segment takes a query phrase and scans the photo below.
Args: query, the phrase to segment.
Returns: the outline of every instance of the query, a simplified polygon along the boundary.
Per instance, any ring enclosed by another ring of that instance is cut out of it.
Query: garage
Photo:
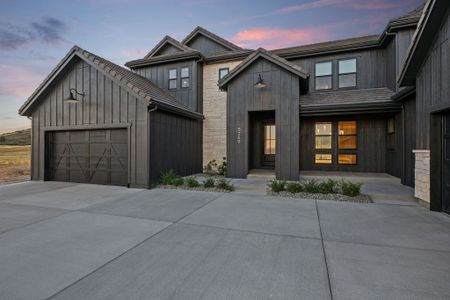
[[[128,186],[128,141],[126,129],[112,129],[110,130],[83,130],[61,131],[52,131],[47,133],[47,153],[46,180],[61,181]]]

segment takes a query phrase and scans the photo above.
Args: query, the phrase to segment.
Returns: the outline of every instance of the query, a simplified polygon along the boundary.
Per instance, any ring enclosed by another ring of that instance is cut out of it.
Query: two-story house
[[[254,169],[273,169],[278,179],[297,180],[301,171],[335,171],[387,173],[400,178],[405,185],[415,186],[416,130],[419,125],[416,121],[415,88],[400,88],[397,80],[401,74],[420,20],[426,18],[422,7],[390,21],[381,34],[274,50],[244,49],[201,27],[197,27],[180,42],[166,35],[144,58],[127,62],[126,69],[78,47],[73,48],[20,109],[20,114],[32,117],[33,141],[32,178],[36,180],[60,180],[149,187],[157,183],[161,171],[172,169],[182,175],[200,172],[209,161],[227,159],[229,178],[244,178]],[[426,12],[438,1],[429,0]]]

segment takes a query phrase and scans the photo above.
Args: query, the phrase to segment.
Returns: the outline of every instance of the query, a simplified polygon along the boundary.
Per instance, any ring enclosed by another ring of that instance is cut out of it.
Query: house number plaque
[[[239,126],[237,129],[237,144],[240,144],[241,140],[241,129]]]

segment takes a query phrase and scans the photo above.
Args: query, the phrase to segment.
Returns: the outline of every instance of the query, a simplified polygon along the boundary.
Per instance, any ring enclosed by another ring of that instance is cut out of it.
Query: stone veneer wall
[[[230,71],[241,62],[239,61],[230,61],[221,63],[204,65],[203,70],[203,113],[205,118],[203,124],[203,167],[210,161],[214,159],[220,163],[223,157],[226,157],[226,118],[226,104],[227,96],[226,92],[219,90],[218,86],[219,74],[218,75],[219,69],[228,67]]]
[[[430,199],[430,150],[412,150],[415,155],[415,197],[418,198],[421,203],[429,207]]]

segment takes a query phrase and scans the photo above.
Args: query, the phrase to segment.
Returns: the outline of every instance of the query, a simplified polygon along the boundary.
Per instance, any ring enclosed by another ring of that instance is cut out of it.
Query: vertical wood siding
[[[166,171],[173,170],[179,175],[189,175],[202,172],[202,121],[190,119],[157,110],[157,111],[149,113],[150,125],[150,180],[152,185],[158,184],[161,172]]]
[[[249,112],[254,111],[275,111],[276,133],[276,158],[275,167],[277,179],[299,179],[299,99],[300,95],[299,84],[299,77],[290,73],[279,67],[263,59],[259,59],[245,70],[228,85],[227,122],[227,148],[228,172],[230,177],[245,178],[248,172],[249,160]],[[266,89],[256,89],[254,85],[260,73],[267,85]]]
[[[416,81],[416,124],[421,124],[417,128],[416,137],[417,149],[429,149],[430,145],[430,111],[438,110],[442,110],[450,108],[450,82],[449,78],[450,66],[450,25],[449,10],[447,10],[447,15],[433,43],[425,61],[422,66]]]
[[[130,156],[130,184],[134,186],[148,186],[149,178],[148,165],[140,163],[148,159],[148,130],[147,107],[145,103],[126,91],[114,81],[79,58],[74,64],[68,66],[68,70],[55,80],[48,92],[39,100],[32,113],[32,150],[32,180],[44,180],[45,142],[44,127],[52,127],[56,129],[66,126],[86,126],[93,125],[91,127],[124,124],[124,128],[130,123],[130,140],[129,150]],[[69,96],[69,88],[76,88],[78,92],[85,93],[84,97],[76,96],[81,101],[77,104],[64,103],[63,99]]]
[[[229,51],[229,49],[219,44],[204,36],[200,34],[199,34],[186,45],[196,50],[200,51],[203,55],[208,56],[217,53],[222,52]]]
[[[197,63],[194,59],[180,62],[159,64],[135,69],[134,71],[138,74],[150,80],[160,88],[166,91],[181,103],[185,105],[194,111],[201,112],[202,102],[201,104],[202,91],[200,90],[197,82],[201,79],[199,67],[200,63]],[[181,88],[180,71],[182,67],[190,67],[190,84],[189,88]],[[169,69],[177,69],[178,82],[177,83],[177,89],[168,89],[169,80],[168,75]]]

